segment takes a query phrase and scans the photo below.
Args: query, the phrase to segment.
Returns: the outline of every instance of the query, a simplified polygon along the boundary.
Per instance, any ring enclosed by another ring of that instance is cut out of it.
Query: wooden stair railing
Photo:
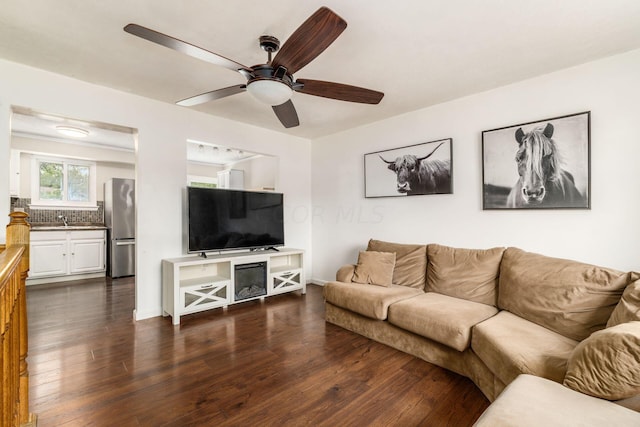
[[[0,373],[0,426],[35,426],[37,422],[35,415],[29,412],[29,378],[27,362],[28,343],[27,336],[26,281],[29,268],[29,236],[30,226],[26,219],[28,215],[23,212],[12,212],[6,231],[6,243],[0,254],[0,364],[2,369]]]

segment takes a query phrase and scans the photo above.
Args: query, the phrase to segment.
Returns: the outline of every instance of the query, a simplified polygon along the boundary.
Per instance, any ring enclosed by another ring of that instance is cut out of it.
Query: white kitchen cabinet
[[[244,189],[244,170],[229,169],[217,172],[218,181],[217,182],[217,187],[227,189]]]
[[[70,257],[69,274],[80,274],[89,272],[104,271],[105,267],[105,238],[100,239],[71,239],[69,242]]]
[[[105,273],[105,256],[106,234],[105,230],[57,230],[55,231],[31,231],[29,279],[52,278],[60,280],[71,280],[77,278],[74,276],[90,273]]]
[[[41,233],[31,233],[30,262],[30,268],[29,277],[33,278],[63,275],[67,273],[67,244],[66,235],[60,236],[58,234],[48,233],[47,237],[53,240],[33,241],[38,238]]]

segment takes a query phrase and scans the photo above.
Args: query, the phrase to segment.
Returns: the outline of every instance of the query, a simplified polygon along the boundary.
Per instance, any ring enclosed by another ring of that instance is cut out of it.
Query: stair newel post
[[[19,361],[19,405],[18,414],[20,425],[28,425],[33,423],[34,417],[29,411],[29,376],[27,360],[28,350],[28,331],[26,297],[26,280],[29,269],[30,229],[31,227],[27,219],[29,215],[24,212],[13,212],[9,214],[10,221],[6,228],[6,243],[7,247],[14,245],[24,245],[24,251],[21,259],[20,268],[20,278],[18,300],[19,314],[18,319],[19,323],[18,328],[20,332],[19,337],[20,356]]]

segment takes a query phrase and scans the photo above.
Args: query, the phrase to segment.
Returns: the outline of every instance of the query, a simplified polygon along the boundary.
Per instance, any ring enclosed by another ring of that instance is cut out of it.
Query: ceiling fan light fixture
[[[56,131],[61,134],[67,136],[71,137],[82,138],[88,136],[90,132],[86,129],[70,126],[60,125],[56,127]]]
[[[297,127],[300,123],[296,109],[290,100],[294,91],[313,96],[365,104],[378,104],[385,95],[381,92],[345,84],[316,80],[294,80],[293,75],[310,63],[330,46],[347,27],[347,22],[327,7],[321,7],[295,30],[281,48],[278,38],[268,35],[260,36],[258,40],[261,48],[267,52],[267,62],[249,67],[207,50],[173,37],[133,23],[126,25],[124,31],[151,42],[190,56],[239,73],[247,80],[247,84],[239,84],[211,91],[178,101],[178,105],[190,107],[248,91],[260,102],[270,106],[278,119],[285,128]]]
[[[293,91],[289,85],[281,81],[273,79],[260,79],[249,82],[247,86],[247,91],[255,98],[262,103],[273,106],[284,104],[286,102],[292,97]]]

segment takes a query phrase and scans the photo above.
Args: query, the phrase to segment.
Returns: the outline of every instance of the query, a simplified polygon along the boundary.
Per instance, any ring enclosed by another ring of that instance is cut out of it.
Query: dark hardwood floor
[[[310,284],[306,296],[292,293],[229,307],[226,312],[220,309],[183,317],[180,326],[174,327],[169,317],[133,322],[134,290],[132,279],[97,279],[28,287],[30,395],[31,411],[38,414],[38,426],[314,426],[467,426],[472,425],[489,403],[470,380],[325,322],[321,288]]]

